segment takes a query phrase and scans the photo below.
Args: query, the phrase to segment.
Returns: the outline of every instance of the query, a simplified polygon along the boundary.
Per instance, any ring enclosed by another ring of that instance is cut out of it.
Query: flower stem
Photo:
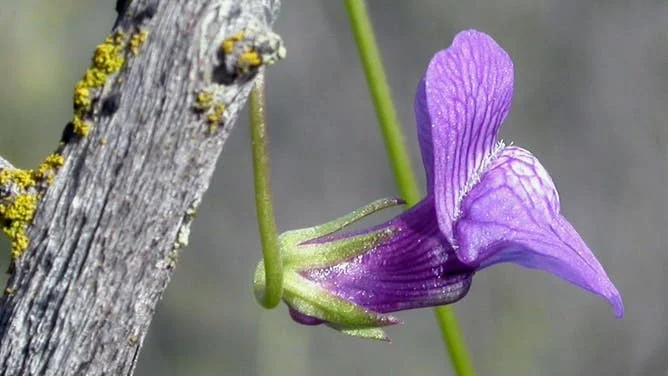
[[[389,155],[396,184],[402,198],[411,206],[415,204],[422,198],[417,185],[406,148],[396,112],[394,107],[382,62],[365,5],[364,0],[344,0],[352,27],[354,36],[362,62],[364,71],[385,143],[386,150]]]
[[[475,376],[475,371],[469,353],[460,331],[455,313],[450,306],[439,306],[434,308],[435,315],[450,357],[453,366],[457,375],[464,376]]]
[[[396,183],[401,195],[409,206],[416,204],[421,198],[413,172],[401,129],[392,101],[390,91],[369,17],[363,0],[345,0],[346,7],[372,98],[394,174]],[[474,376],[475,372],[467,349],[459,330],[454,310],[447,306],[435,307],[436,317],[454,369],[459,376]]]
[[[282,262],[279,252],[277,230],[273,208],[270,178],[270,173],[268,149],[268,139],[265,115],[264,72],[259,72],[249,98],[249,113],[251,133],[256,210],[264,263],[266,286],[264,295],[259,302],[266,308],[275,308],[281,300],[283,279]]]

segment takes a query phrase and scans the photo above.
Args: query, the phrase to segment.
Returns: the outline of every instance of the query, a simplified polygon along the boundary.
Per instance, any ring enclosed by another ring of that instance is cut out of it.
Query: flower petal
[[[556,189],[546,170],[532,154],[518,147],[508,147],[501,151],[499,157],[492,162],[487,172],[483,174],[479,183],[467,194],[462,203],[462,213],[455,226],[455,233],[459,246],[456,253],[462,262],[482,268],[501,262],[512,262],[525,267],[544,270],[608,300],[618,317],[623,316],[623,307],[620,294],[610,280],[601,265],[574,229],[560,213],[559,201]]]
[[[426,178],[426,182],[428,193],[432,195],[434,182],[433,178],[434,172],[434,154],[432,136],[432,121],[428,109],[425,82],[424,76],[420,81],[417,88],[414,104],[414,109],[417,127],[417,134],[421,152]]]
[[[452,226],[458,216],[461,200],[490,160],[496,147],[496,135],[510,109],[513,87],[513,65],[509,55],[489,36],[473,29],[458,34],[449,48],[436,54],[431,61],[416,94],[415,110],[418,127],[418,134],[427,176],[429,191],[436,199],[436,211],[441,231],[450,242],[454,242]]]
[[[302,272],[303,276],[344,300],[349,301],[375,312],[383,313],[407,309],[453,303],[463,297],[469,290],[473,269],[465,266],[455,256],[451,247],[440,234],[434,211],[433,200],[429,197],[416,206],[383,225],[373,229],[391,228],[392,237],[371,250],[346,261],[329,267],[306,270]]]

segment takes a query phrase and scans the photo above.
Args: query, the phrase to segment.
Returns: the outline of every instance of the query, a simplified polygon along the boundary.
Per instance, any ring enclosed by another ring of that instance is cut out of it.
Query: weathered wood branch
[[[215,0],[199,1],[177,0],[118,0],[115,32],[96,52],[92,67],[75,91],[74,118],[65,131],[58,153],[64,157],[62,168],[55,162],[52,182],[38,174],[36,186],[41,195],[31,223],[25,231],[30,245],[16,258],[0,308],[0,375],[110,375],[131,374],[158,302],[170,279],[179,249],[187,244],[189,227],[207,186],[224,143],[246,99],[257,71],[281,54],[280,39],[269,32],[278,12],[278,0]],[[12,167],[2,163],[0,170]]]

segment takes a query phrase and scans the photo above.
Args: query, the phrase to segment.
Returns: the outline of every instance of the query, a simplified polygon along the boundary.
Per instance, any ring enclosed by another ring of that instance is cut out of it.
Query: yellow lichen
[[[75,110],[87,108],[91,105],[90,92],[88,87],[87,87],[80,81],[75,87],[73,96],[74,106]]]
[[[35,185],[35,181],[32,170],[22,170],[18,169],[12,170],[8,169],[4,169],[0,171],[0,185],[6,185],[12,182],[22,189],[26,189]]]
[[[218,123],[222,121],[224,112],[226,108],[224,104],[220,103],[216,103],[213,107],[212,111],[208,114],[207,119],[208,124],[209,122],[209,133],[212,134],[217,130]]]
[[[212,106],[214,99],[213,93],[209,91],[201,91],[196,94],[195,107],[197,110],[204,111],[208,110]]]
[[[72,121],[73,127],[73,132],[78,135],[84,137],[88,135],[90,130],[90,125],[82,120],[81,119],[78,115],[75,115],[75,116]]]
[[[124,62],[124,56],[120,53],[120,49],[118,46],[111,44],[103,43],[96,48],[93,59],[93,66],[98,69],[108,74],[116,72],[121,68]]]
[[[52,169],[56,169],[61,167],[63,166],[65,161],[63,156],[59,154],[55,153],[53,153],[48,156],[42,164],[51,167]]]
[[[55,153],[48,156],[38,167],[34,174],[37,179],[45,181],[47,184],[51,184],[55,175],[56,171],[64,164],[64,156]]]
[[[262,63],[262,59],[259,54],[255,51],[247,51],[242,53],[239,59],[239,65],[242,70],[246,72],[251,67],[259,67]]]
[[[120,70],[125,60],[123,52],[123,46],[126,40],[126,35],[121,32],[117,32],[105,39],[104,43],[97,46],[93,58],[93,68],[96,68],[108,74],[116,72]]]
[[[28,224],[32,219],[37,206],[37,197],[33,194],[26,193],[17,195],[12,201],[0,206],[0,215],[3,219],[2,231],[11,239],[11,254],[13,259],[17,259],[29,245],[29,240],[25,232]]]
[[[221,48],[225,54],[230,54],[233,50],[234,46],[236,43],[244,38],[244,31],[240,31],[230,37],[224,40],[221,45]]]
[[[19,231],[13,239],[12,237],[11,252],[11,256],[13,260],[17,260],[25,251],[29,245],[29,239],[25,232],[27,225],[23,225],[20,233]]]
[[[220,115],[217,113],[213,113],[213,112],[207,116],[207,122],[210,124],[217,123],[220,119]]]
[[[221,43],[220,48],[224,56],[225,69],[231,74],[235,74],[245,76],[255,72],[258,68],[264,64],[273,64],[274,62],[283,58],[285,54],[285,49],[282,45],[281,38],[272,33],[267,34],[259,33],[253,28],[240,31],[225,40]]]
[[[85,73],[83,79],[79,83],[86,87],[93,88],[102,87],[106,81],[108,76],[107,73],[97,68],[89,68]]]
[[[123,50],[123,46],[125,42],[125,35],[122,33],[116,33],[105,39],[105,42],[97,46],[92,59],[92,66],[85,73],[83,79],[78,83],[90,88],[100,87],[105,83],[108,75],[119,71],[123,65],[125,61]]]
[[[2,228],[3,232],[13,240],[15,238],[25,230],[25,223],[23,222],[5,220],[5,223]],[[3,205],[3,213],[5,208]]]
[[[148,31],[140,31],[139,33],[133,34],[131,38],[130,39],[129,46],[131,53],[135,56],[139,54],[139,51],[141,47],[146,40],[148,35]]]
[[[4,199],[0,206],[1,230],[11,239],[11,255],[14,260],[20,257],[29,244],[29,239],[26,234],[26,230],[34,215],[40,197],[39,193],[31,189],[41,182],[48,185],[52,182],[56,172],[64,163],[64,156],[54,153],[47,157],[36,170],[25,169],[5,170],[0,171],[0,185],[13,185],[20,191]]]
[[[125,33],[121,31],[117,31],[113,34],[105,38],[105,42],[113,44],[117,46],[122,46],[126,41],[127,37]]]
[[[84,118],[91,108],[92,103],[91,94],[91,89],[103,87],[108,78],[109,74],[115,73],[119,71],[125,62],[124,51],[124,47],[127,39],[124,33],[118,32],[106,38],[104,42],[96,47],[92,60],[92,66],[85,72],[83,78],[75,85],[73,100],[75,113],[72,121],[74,133],[83,137],[87,136],[90,130],[90,125],[84,121]],[[138,38],[142,39],[141,32]]]
[[[6,220],[13,221],[27,221],[31,220],[37,203],[37,198],[35,195],[27,194],[20,194],[22,195],[17,195],[13,202],[4,208],[1,213]]]

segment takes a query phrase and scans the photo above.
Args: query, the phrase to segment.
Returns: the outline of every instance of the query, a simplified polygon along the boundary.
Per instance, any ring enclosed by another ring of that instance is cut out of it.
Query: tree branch
[[[6,160],[1,156],[0,157],[0,170],[7,169],[14,169],[14,167],[10,162]]]
[[[53,164],[53,179],[34,173],[39,200],[32,221],[25,231],[30,243],[24,253],[18,253],[0,308],[0,375],[108,375],[132,374],[155,308],[169,281],[180,249],[187,244],[189,227],[208,184],[222,147],[247,97],[258,69],[283,55],[280,38],[268,31],[277,16],[278,0],[220,0],[198,1],[176,0],[119,0],[115,33],[97,50],[91,67],[75,90],[73,121],[66,127],[57,155],[64,156],[64,165]],[[11,165],[0,165],[0,169],[11,169]]]

